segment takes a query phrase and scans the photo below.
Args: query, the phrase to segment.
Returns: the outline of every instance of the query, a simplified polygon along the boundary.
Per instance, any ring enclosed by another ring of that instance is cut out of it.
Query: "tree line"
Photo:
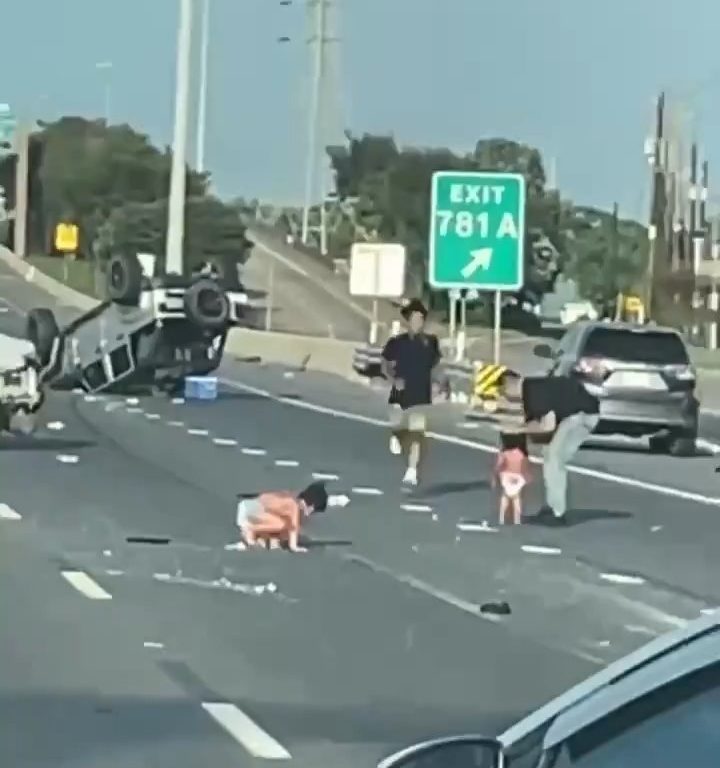
[[[29,158],[28,249],[30,253],[51,254],[54,249],[54,231],[59,222],[71,222],[78,225],[80,232],[79,257],[94,258],[101,266],[113,252],[156,254],[161,269],[164,260],[171,161],[171,150],[154,146],[146,136],[125,125],[109,125],[103,120],[89,120],[78,117],[63,117],[55,122],[45,123],[30,136]],[[209,193],[210,175],[187,169],[185,261],[188,270],[208,260],[227,266],[245,259],[249,245],[236,208],[221,201]],[[9,155],[0,161],[0,186],[5,187],[8,210],[15,207],[15,177],[18,158]]]
[[[447,149],[426,149],[399,146],[393,137],[366,134],[359,137],[349,135],[346,145],[327,148],[328,156],[335,180],[337,196],[327,201],[326,210],[330,257],[346,256],[353,242],[360,240],[401,242],[407,247],[411,280],[415,289],[429,293],[425,280],[427,273],[427,248],[430,219],[430,183],[433,172],[440,170],[513,172],[523,174],[526,180],[525,285],[518,299],[536,304],[552,288],[559,274],[573,279],[583,296],[601,305],[611,304],[617,294],[639,290],[645,274],[647,258],[647,236],[645,227],[634,221],[621,219],[614,213],[571,203],[558,190],[549,188],[542,156],[538,149],[502,138],[481,139],[472,152],[460,155]],[[300,224],[300,211],[291,209],[274,212],[274,223],[297,237]],[[244,206],[258,212],[262,207],[256,202]],[[312,212],[317,222],[319,208]]]

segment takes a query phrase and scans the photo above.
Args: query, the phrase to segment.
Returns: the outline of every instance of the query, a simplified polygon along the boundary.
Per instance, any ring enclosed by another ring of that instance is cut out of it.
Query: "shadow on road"
[[[439,483],[424,488],[418,495],[429,498],[483,489],[488,489],[490,485],[488,480],[473,480],[469,481],[452,481]]]
[[[625,520],[634,518],[631,513],[624,511],[615,511],[595,509],[571,509],[566,514],[566,526],[571,527],[597,521]],[[554,527],[551,520],[549,524],[546,518],[540,518],[534,515],[528,517],[523,520],[524,524],[542,527]]]
[[[0,435],[0,450],[15,451],[52,451],[75,450],[86,448],[95,447],[96,443],[92,441],[65,439],[61,438],[24,436]]]

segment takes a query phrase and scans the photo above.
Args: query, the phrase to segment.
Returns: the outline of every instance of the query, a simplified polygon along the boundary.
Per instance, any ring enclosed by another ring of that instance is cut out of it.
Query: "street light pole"
[[[208,61],[209,53],[210,13],[210,0],[202,0],[201,53],[199,97],[198,108],[198,118],[196,138],[197,143],[196,152],[196,170],[203,173],[205,164],[206,124],[207,114]]]
[[[174,128],[168,216],[165,272],[179,274],[183,273],[183,254],[186,194],[186,170],[191,58],[193,0],[179,0],[180,9],[177,45],[177,59]]]
[[[317,162],[318,138],[318,126],[320,115],[321,92],[324,75],[325,61],[325,50],[327,41],[326,18],[326,4],[329,0],[314,0],[315,25],[314,32],[315,55],[308,132],[307,160],[303,214],[301,237],[303,244],[307,244],[309,229],[309,219],[315,183],[315,174]]]

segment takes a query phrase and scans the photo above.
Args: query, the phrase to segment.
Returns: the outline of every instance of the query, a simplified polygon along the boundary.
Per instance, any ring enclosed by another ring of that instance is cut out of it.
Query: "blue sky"
[[[654,95],[666,87],[693,113],[697,135],[708,143],[708,159],[720,158],[720,61],[716,46],[720,12],[718,0],[688,0],[683,4],[636,0],[337,0],[340,10],[340,65],[342,122],[354,132],[392,132],[400,142],[470,150],[479,137],[503,136],[539,146],[545,158],[555,157],[561,190],[577,202],[610,206],[615,199],[627,215],[645,215],[647,179],[642,142],[650,130]],[[127,121],[162,143],[171,140],[178,0],[18,0],[2,5],[3,44],[0,48],[0,98],[28,116],[102,115],[104,73],[95,69],[96,62],[111,60],[111,114],[114,121]],[[278,0],[213,0],[207,163],[220,194],[254,196],[288,204],[301,200],[308,62],[302,2],[281,8]],[[278,45],[280,35],[290,35],[291,44]]]

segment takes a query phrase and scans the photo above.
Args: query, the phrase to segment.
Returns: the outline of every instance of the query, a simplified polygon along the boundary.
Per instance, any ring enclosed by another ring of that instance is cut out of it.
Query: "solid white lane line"
[[[208,436],[209,434],[209,430],[203,429],[188,429],[187,432],[189,435],[198,436]]]
[[[241,449],[242,454],[253,456],[263,456],[267,454],[266,449],[245,447]]]
[[[107,600],[112,599],[112,595],[105,590],[86,573],[82,571],[70,570],[60,572],[65,580],[79,592],[89,599],[100,600]]]
[[[3,502],[0,506],[0,519],[7,520],[21,520],[22,516],[18,513],[11,507]]]
[[[219,446],[233,446],[237,445],[237,440],[229,438],[214,438],[213,443]]]
[[[220,726],[252,755],[258,758],[272,760],[284,760],[291,759],[290,753],[277,741],[234,704],[218,702],[203,702],[202,707]]]
[[[642,490],[653,492],[665,496],[712,506],[720,506],[720,497],[711,496],[602,471],[574,465],[568,465],[569,471],[575,474]],[[260,388],[223,378],[221,382],[225,385],[238,390],[248,392],[293,407],[321,414],[365,424],[387,428],[390,423],[385,420],[331,408],[307,401],[301,401],[279,396]],[[497,446],[442,433],[428,432],[428,437],[445,443],[493,454],[497,453]],[[536,464],[542,464],[542,460],[536,457],[531,457],[531,461]]]
[[[278,459],[273,463],[279,467],[299,467],[299,461],[288,459]]]

